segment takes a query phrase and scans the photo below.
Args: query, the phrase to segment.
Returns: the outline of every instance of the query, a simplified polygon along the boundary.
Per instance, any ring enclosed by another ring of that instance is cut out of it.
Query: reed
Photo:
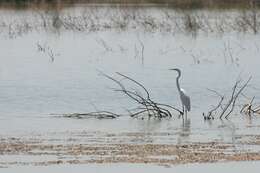
[[[235,10],[231,13],[226,10],[219,12],[220,11],[200,10],[179,10],[157,9],[158,13],[144,12],[141,7],[137,9],[133,8],[86,7],[84,11],[75,16],[75,15],[68,13],[63,13],[58,10],[35,10],[32,16],[25,16],[22,20],[18,17],[11,20],[5,20],[5,18],[0,18],[0,28],[1,34],[7,34],[11,39],[35,31],[44,31],[58,33],[63,31],[84,32],[93,32],[113,30],[116,31],[121,31],[136,30],[146,32],[159,32],[175,34],[190,34],[195,37],[199,34],[206,34],[213,33],[221,35],[225,33],[249,33],[258,34],[260,30],[260,22],[259,20],[260,12],[254,8],[246,10]],[[225,45],[225,57],[234,61],[232,54],[229,50],[227,45]],[[99,40],[98,43],[106,49],[108,49],[105,43]],[[140,41],[142,55],[143,57],[144,49]],[[101,12],[105,10],[105,14]]]

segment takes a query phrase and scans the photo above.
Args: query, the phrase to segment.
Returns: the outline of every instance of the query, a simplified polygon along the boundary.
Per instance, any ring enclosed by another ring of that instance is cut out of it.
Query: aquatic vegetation
[[[239,87],[239,84],[243,82],[241,80],[237,80],[232,88],[231,94],[229,98],[227,99],[226,100],[226,96],[214,90],[210,89],[208,90],[214,93],[221,98],[217,105],[213,107],[210,111],[209,110],[206,116],[204,112],[203,115],[203,116],[205,120],[209,120],[214,119],[214,115],[218,115],[221,120],[223,117],[227,119],[229,115],[233,112],[237,101],[239,96],[245,88],[246,88],[252,77],[250,77],[243,85]],[[226,103],[222,103],[226,101]],[[243,110],[242,108],[241,112]],[[220,108],[220,112],[219,110]]]
[[[156,13],[146,11],[147,7],[140,7],[136,8],[132,7],[127,8],[121,7],[106,7],[100,6],[94,7],[90,6],[86,6],[84,10],[75,15],[67,13],[62,10],[39,10],[33,11],[35,17],[29,16],[24,16],[22,20],[18,19],[9,20],[5,20],[5,18],[0,18],[0,28],[3,34],[8,34],[10,38],[14,38],[36,31],[43,31],[57,33],[64,31],[80,32],[84,32],[88,33],[93,32],[115,30],[117,31],[132,30],[142,31],[150,33],[157,32],[161,32],[173,34],[190,34],[195,37],[199,34],[205,34],[212,33],[219,34],[236,32],[239,33],[252,33],[257,34],[260,28],[259,15],[259,10],[252,8],[241,10],[235,10],[234,15],[229,16],[228,10],[220,11],[213,11],[181,10],[181,11],[165,8],[158,9]]]

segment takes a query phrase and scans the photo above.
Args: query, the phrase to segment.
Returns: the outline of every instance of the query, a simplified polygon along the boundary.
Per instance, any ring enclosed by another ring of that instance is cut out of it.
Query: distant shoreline
[[[146,6],[150,6],[167,7],[175,9],[203,9],[207,8],[212,9],[246,9],[254,7],[259,8],[260,6],[260,0],[143,0],[139,1],[135,0],[0,0],[0,8],[21,8],[19,9],[28,8],[64,8],[72,6],[76,4],[83,4],[99,6],[100,5],[125,6],[135,6],[139,7]]]

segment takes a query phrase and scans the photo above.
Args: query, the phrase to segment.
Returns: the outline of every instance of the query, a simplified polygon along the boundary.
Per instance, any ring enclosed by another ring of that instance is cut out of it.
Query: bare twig
[[[235,105],[237,99],[241,92],[243,91],[250,81],[252,77],[250,77],[247,81],[240,89],[235,95],[233,98],[231,110],[226,114],[225,118],[227,118],[231,113],[232,112],[233,112]]]
[[[116,118],[120,116],[121,115],[117,114],[107,111],[97,111],[97,112],[81,113],[64,114],[63,113],[63,117],[70,118],[75,118],[80,119],[87,118],[91,118],[106,119],[112,119]]]
[[[170,111],[176,111],[180,114],[183,112],[172,106],[166,104],[158,103],[154,101],[151,99],[149,91],[142,84],[131,78],[130,77],[118,72],[116,74],[131,82],[140,88],[145,94],[145,96],[143,96],[136,90],[130,90],[125,87],[122,82],[124,80],[118,80],[108,75],[101,72],[102,75],[111,80],[115,82],[120,88],[121,89],[115,89],[115,91],[117,91],[121,92],[133,100],[138,104],[138,107],[134,110],[130,111],[130,116],[132,117],[136,117],[148,115],[148,117],[164,118],[165,117],[172,117],[172,112]]]
[[[250,101],[250,102],[244,105],[241,110],[240,113],[243,113],[251,117],[252,114],[259,114],[260,116],[260,105],[255,107],[256,108],[253,108],[254,106],[253,102],[255,98],[255,95]]]
[[[38,51],[43,53],[47,55],[48,55],[49,59],[50,57],[51,62],[54,62],[56,56],[60,55],[56,53],[55,54],[53,50],[49,45],[48,47],[47,43],[43,44],[40,44],[38,41],[36,44],[37,45],[37,49]]]
[[[218,96],[220,97],[220,99],[217,105],[210,110],[208,112],[206,116],[203,112],[203,116],[205,120],[209,120],[214,119],[213,112],[217,111],[217,109],[222,108],[221,106],[224,99],[224,95],[222,95],[218,92],[214,90],[210,89],[206,89],[212,92]]]
[[[238,84],[242,81],[236,81],[235,85],[233,87],[232,93],[230,98],[228,102],[222,111],[222,113],[220,115],[220,119],[222,119],[222,118],[226,112],[230,107],[231,105],[231,108],[229,112],[225,115],[225,119],[226,118],[233,112],[235,105],[237,99],[240,94],[246,87],[250,81],[252,77],[250,77],[244,85],[237,91],[236,91],[238,87]]]
[[[102,46],[105,50],[105,51],[110,52],[114,51],[113,50],[105,41],[105,40],[101,38],[97,38],[96,41],[98,44]]]
[[[246,88],[252,77],[250,77],[241,87],[237,86],[241,83],[241,80],[237,80],[232,88],[232,92],[230,97],[226,104],[223,107],[223,104],[222,104],[225,99],[225,96],[214,90],[210,89],[207,89],[210,91],[214,93],[221,98],[220,99],[218,103],[218,104],[209,111],[208,112],[206,116],[203,112],[204,119],[214,119],[213,114],[213,112],[216,112],[220,107],[221,109],[221,111],[219,117],[221,120],[223,116],[227,119],[229,115],[233,112],[236,105],[236,102],[239,96],[245,88]],[[248,106],[244,106],[241,110],[241,113],[246,107]]]
[[[138,36],[138,40],[141,46],[141,55],[142,65],[144,65],[144,45],[140,38]]]

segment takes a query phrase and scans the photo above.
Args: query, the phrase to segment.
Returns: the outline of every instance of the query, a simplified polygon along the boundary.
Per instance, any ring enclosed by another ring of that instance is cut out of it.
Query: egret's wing
[[[181,89],[182,94],[181,92],[181,98],[184,105],[189,112],[191,109],[190,97],[189,97],[184,89]]]
[[[188,96],[186,96],[186,107],[189,112],[191,110],[190,97]]]

